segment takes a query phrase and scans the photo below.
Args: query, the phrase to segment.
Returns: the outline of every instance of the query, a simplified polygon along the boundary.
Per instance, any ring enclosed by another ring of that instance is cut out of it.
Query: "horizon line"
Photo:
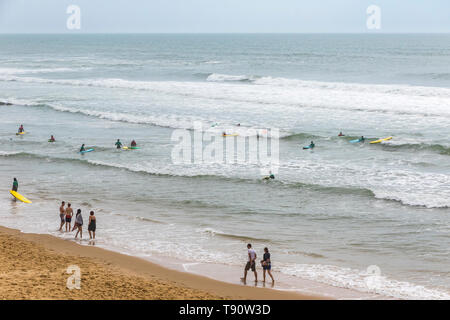
[[[395,32],[369,31],[361,32],[80,32],[76,31],[54,32],[1,32],[0,30],[0,34],[5,35],[90,35],[112,35],[132,34],[149,35],[155,34],[162,35],[197,35],[216,35],[226,35],[224,34],[236,35],[243,34],[241,35],[273,34],[273,35],[280,34],[311,34],[346,35],[354,34],[363,35],[377,35],[384,34],[382,35],[409,34],[450,34],[450,31],[414,32],[401,32],[403,31]]]

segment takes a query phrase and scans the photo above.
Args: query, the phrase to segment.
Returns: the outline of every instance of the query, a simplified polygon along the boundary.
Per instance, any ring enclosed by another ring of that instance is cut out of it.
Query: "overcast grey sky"
[[[105,33],[137,32],[150,33],[207,33],[211,32],[226,33],[246,32],[251,33],[289,32],[300,33],[323,32],[327,33],[344,32],[384,32],[389,33],[450,32],[450,0],[307,0],[141,0],[0,0],[0,33],[62,33],[66,32]],[[373,4],[381,8],[381,30],[367,30],[366,23],[367,17],[366,8]],[[81,30],[67,30],[66,21],[69,16],[65,11],[70,4],[78,5],[81,10]]]

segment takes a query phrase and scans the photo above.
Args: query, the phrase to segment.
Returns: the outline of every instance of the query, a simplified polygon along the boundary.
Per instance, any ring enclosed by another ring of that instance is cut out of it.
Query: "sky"
[[[231,0],[38,0],[0,0],[0,33],[375,33],[435,33],[450,32],[450,0]],[[77,5],[80,9],[80,29],[69,29],[66,24],[69,16],[66,12],[69,5]],[[379,29],[369,29],[366,22],[369,16],[366,11],[371,4],[380,7]]]

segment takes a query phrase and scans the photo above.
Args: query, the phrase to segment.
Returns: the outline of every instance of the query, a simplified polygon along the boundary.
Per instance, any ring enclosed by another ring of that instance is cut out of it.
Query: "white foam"
[[[434,300],[439,299],[446,300],[450,299],[450,293],[439,290],[426,288],[423,286],[417,285],[407,282],[394,280],[387,277],[382,274],[376,275],[367,272],[367,270],[360,270],[327,265],[297,264],[283,264],[280,268],[283,273],[301,278],[324,283],[334,286],[352,289],[360,291],[374,293],[388,296],[400,299],[415,299]]]
[[[383,112],[389,113],[391,112],[422,115],[431,115],[450,116],[450,89],[445,88],[396,85],[373,85],[319,82],[295,80],[291,81],[286,79],[260,79],[254,81],[257,85],[243,83],[201,82],[153,81],[135,81],[111,78],[103,79],[49,79],[29,77],[20,77],[12,75],[0,75],[0,80],[79,86],[89,86],[109,88],[119,88],[137,90],[147,90],[159,93],[179,96],[231,101],[248,102],[265,105],[270,104],[273,111],[282,111],[286,106],[298,108],[310,107],[337,110],[357,110]],[[236,79],[242,79],[242,76],[231,76]],[[282,85],[285,81],[290,85]]]

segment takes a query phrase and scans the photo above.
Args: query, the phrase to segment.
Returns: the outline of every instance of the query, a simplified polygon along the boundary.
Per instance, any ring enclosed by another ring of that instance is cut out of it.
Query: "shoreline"
[[[223,299],[248,300],[315,300],[328,299],[323,297],[284,291],[233,284],[216,280],[196,274],[169,269],[146,260],[97,247],[80,245],[73,241],[64,240],[55,236],[44,234],[23,233],[19,230],[0,226],[0,237],[2,241],[1,262],[2,266],[0,276],[1,281],[0,294],[0,299],[89,299],[182,299],[191,300],[204,299],[208,300]],[[81,270],[81,289],[68,290],[66,286],[67,278],[71,276],[64,270],[71,265],[79,265]]]

